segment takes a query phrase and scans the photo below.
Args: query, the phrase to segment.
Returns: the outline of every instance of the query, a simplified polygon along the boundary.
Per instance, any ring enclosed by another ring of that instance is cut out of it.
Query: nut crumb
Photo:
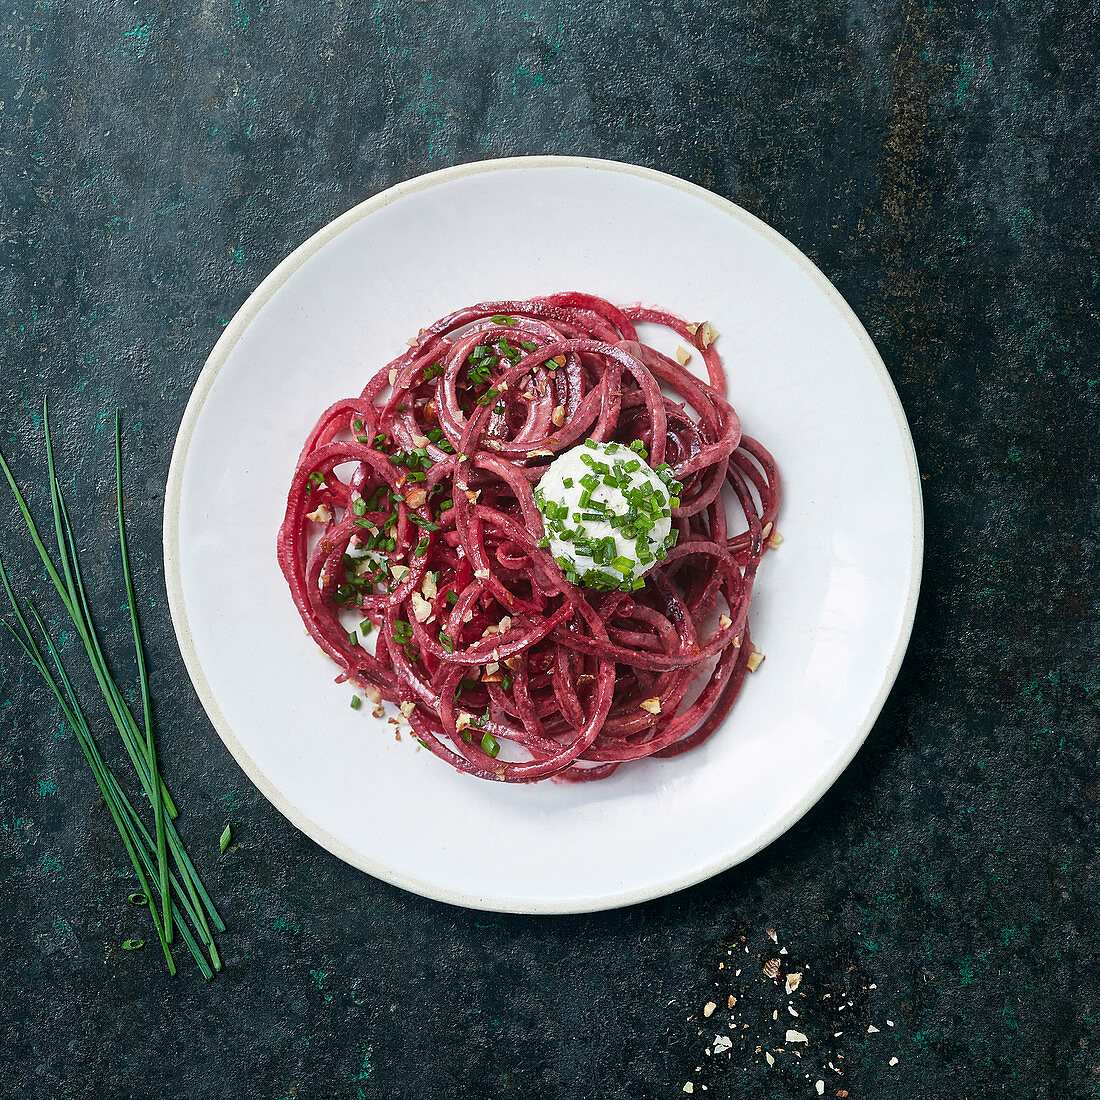
[[[757,671],[765,658],[763,654],[754,647],[748,658],[747,665],[748,671],[753,672]]]
[[[773,942],[778,943],[778,938],[776,930],[772,927],[768,927],[766,930],[766,934]]]
[[[651,714],[657,714],[661,713],[661,705],[658,697],[652,697],[645,700],[640,703],[640,708]]]
[[[391,368],[388,375],[388,380],[390,385],[393,386],[395,383],[398,373],[397,368]]]
[[[763,972],[765,976],[773,980],[778,979],[780,968],[780,960],[777,958],[770,958],[763,964]]]
[[[405,701],[400,704],[401,713],[407,718],[415,711],[416,704],[414,701]]]
[[[322,523],[327,523],[332,520],[333,514],[330,508],[326,504],[321,504],[313,511],[307,514],[307,519],[313,522]]]
[[[808,1039],[806,1035],[798,1030],[788,1029],[786,1032],[785,1042],[790,1043],[807,1043]]]
[[[379,719],[383,718],[385,714],[385,708],[380,704],[373,708],[372,714],[374,718]]]
[[[704,1018],[708,1018],[713,1014],[717,1007],[714,1001],[709,1001],[704,1005],[703,1012]]]
[[[551,419],[554,426],[559,427],[564,423],[565,415],[565,411],[564,406],[558,405],[553,410]]]
[[[691,353],[681,346],[676,349],[676,358],[679,364],[685,367],[691,359]]]
[[[732,1009],[737,1003],[737,998],[733,995],[729,995],[727,1005],[727,1007]]]

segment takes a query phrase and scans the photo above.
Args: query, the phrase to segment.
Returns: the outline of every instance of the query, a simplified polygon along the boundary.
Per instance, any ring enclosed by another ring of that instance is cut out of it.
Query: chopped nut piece
[[[321,504],[313,511],[307,514],[306,518],[313,522],[322,523],[327,523],[332,520],[333,514],[330,508],[326,504]]]
[[[499,622],[499,632],[502,634],[506,633],[510,628],[512,624],[512,618],[509,616],[503,616]]]
[[[593,674],[583,674],[578,677],[577,682],[578,685],[594,682],[597,677]]]
[[[411,596],[411,601],[414,617],[417,622],[422,623],[426,622],[430,615],[432,610],[431,603],[420,595],[419,593],[413,592]]]
[[[548,449],[541,448],[530,451],[529,454],[531,457],[544,456],[552,456],[554,452]]]
[[[519,658],[515,657],[508,657],[502,663],[511,670],[516,670],[519,668],[520,662]]]
[[[686,326],[687,330],[690,334],[695,335],[699,328],[699,323],[688,323]]]
[[[785,984],[787,993],[792,993],[797,989],[801,982],[803,977],[802,972],[792,972],[787,975]]]
[[[820,1079],[816,1081],[815,1086],[816,1091],[819,1096],[824,1094],[825,1085],[823,1080]]]
[[[482,569],[477,569],[473,572],[476,579],[483,580],[488,579],[490,575],[490,571],[487,567]]]
[[[872,1024],[868,1026],[867,1031],[870,1034],[879,1033],[880,1029],[879,1029]]]
[[[769,926],[766,930],[766,934],[773,942],[778,943],[778,937],[775,929]]]
[[[719,617],[719,625],[721,629],[726,629],[732,625],[732,620],[724,614]]]
[[[777,531],[773,531],[766,542],[770,549],[777,549],[779,545],[783,542],[783,536]]]
[[[438,594],[438,588],[436,580],[434,576],[431,572],[426,572],[423,578],[421,589],[425,598],[429,600],[434,599]]]
[[[395,383],[398,373],[397,368],[391,368],[388,375],[388,380],[390,385],[393,386]]]
[[[849,1094],[847,1090],[837,1090],[836,1096],[842,1100],[848,1097]]]
[[[420,508],[425,504],[427,497],[427,493],[425,489],[418,488],[407,491],[405,496],[405,500],[408,505],[413,508]]]
[[[661,705],[659,697],[653,697],[643,700],[640,704],[640,708],[651,714],[657,714],[661,713]]]
[[[703,322],[699,327],[697,335],[702,348],[705,349],[717,338],[719,334],[717,330],[713,329],[709,322]]]
[[[385,712],[385,708],[380,704],[373,709],[372,713],[374,718],[380,719],[384,716]]]
[[[894,1066],[899,1063],[899,1059],[895,1056],[890,1059],[889,1064],[890,1066]]]
[[[758,651],[754,647],[747,660],[747,667],[750,672],[755,672],[760,666],[764,659],[764,654]]]
[[[456,731],[460,733],[468,727],[473,722],[473,716],[464,711],[460,712],[456,720]]]
[[[409,571],[409,567],[402,564],[391,564],[390,571],[394,578],[399,582],[405,578]]]
[[[410,700],[411,701],[405,701],[400,704],[401,713],[407,718],[415,711],[416,703]]]
[[[558,405],[553,410],[551,419],[554,426],[557,427],[561,426],[564,422],[565,416],[565,411],[564,406]]]
[[[427,447],[430,441],[426,436],[415,434],[412,437],[415,448],[423,448]]]
[[[676,349],[676,358],[679,364],[683,366],[690,362],[691,356],[690,352],[681,346]]]
[[[773,1066],[775,1060],[770,1052],[765,1052],[765,1058],[768,1066]]]
[[[785,1042],[790,1043],[807,1043],[808,1039],[806,1035],[799,1031],[791,1029],[786,1030]]]
[[[778,979],[780,968],[780,960],[777,958],[770,958],[763,964],[763,972],[765,976],[773,980]]]
[[[475,503],[480,495],[480,491],[474,491],[467,489],[464,490],[468,503],[472,504]]]
[[[502,444],[498,440],[492,439],[486,439],[485,443],[488,448],[498,451],[502,449]]]
[[[381,690],[373,686],[369,686],[364,689],[364,696],[372,703],[381,703],[382,697]]]
[[[684,1084],[682,1092],[692,1094],[694,1090],[693,1082],[689,1081]]]
[[[703,1017],[708,1018],[713,1014],[717,1007],[717,1005],[712,1001],[708,1001],[703,1008]]]
[[[550,360],[560,367],[566,365],[566,356],[563,354],[552,358],[554,359]]]
[[[407,346],[411,348],[417,347],[419,342],[417,338],[411,338],[406,341]]]
[[[468,623],[472,621],[473,614],[471,609],[468,609],[463,616],[463,623]]]

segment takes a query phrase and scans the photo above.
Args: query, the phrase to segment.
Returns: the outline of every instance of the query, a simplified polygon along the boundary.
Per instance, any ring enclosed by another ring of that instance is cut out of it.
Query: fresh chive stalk
[[[119,545],[142,702],[142,722],[140,727],[108,665],[91,612],[66,503],[56,474],[47,407],[43,401],[43,422],[51,507],[60,570],[44,544],[26,500],[2,454],[0,465],[41,561],[79,637],[115,727],[153,811],[154,827],[151,834],[104,758],[51,635],[34,605],[24,599],[35,624],[32,628],[0,560],[0,581],[12,608],[16,625],[3,623],[50,689],[84,754],[129,856],[140,889],[129,896],[134,905],[146,904],[171,975],[177,971],[170,947],[178,930],[205,979],[222,967],[213,934],[226,929],[187,852],[173,822],[178,812],[161,775],[157,758],[148,675],[138,617],[123,511],[120,420],[115,414],[115,473]]]

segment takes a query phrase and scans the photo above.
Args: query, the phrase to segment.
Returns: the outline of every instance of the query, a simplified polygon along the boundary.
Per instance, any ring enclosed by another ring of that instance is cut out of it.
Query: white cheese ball
[[[671,531],[671,508],[677,505],[679,487],[666,463],[654,470],[638,451],[617,443],[597,443],[590,440],[558,456],[546,470],[535,489],[535,498],[543,517],[547,537],[543,541],[573,583],[599,589],[636,589],[644,585],[643,575],[664,559],[676,536]]]

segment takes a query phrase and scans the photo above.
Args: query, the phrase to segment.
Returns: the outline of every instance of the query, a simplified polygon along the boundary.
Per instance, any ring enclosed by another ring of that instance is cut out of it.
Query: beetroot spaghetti
[[[775,545],[781,481],[770,453],[740,430],[711,328],[643,307],[619,308],[593,295],[569,292],[523,301],[493,301],[459,310],[429,326],[355,395],[328,407],[312,430],[297,463],[278,540],[278,559],[305,625],[317,643],[371,702],[396,704],[426,748],[459,770],[493,781],[599,780],[630,759],[677,756],[713,734],[758,662],[745,619],[762,554]],[[685,344],[673,359],[639,341],[636,324],[665,325]],[[692,354],[701,356],[708,382],[685,369]],[[569,502],[548,498],[550,482]]]

